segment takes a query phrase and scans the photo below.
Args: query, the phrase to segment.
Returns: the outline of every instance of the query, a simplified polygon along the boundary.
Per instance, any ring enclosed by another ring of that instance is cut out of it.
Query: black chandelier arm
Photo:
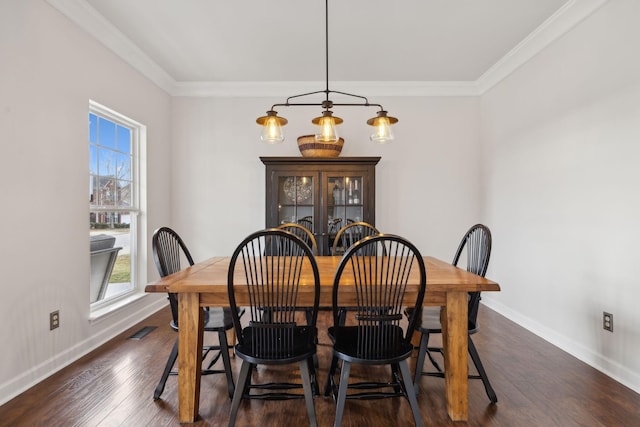
[[[365,102],[367,103],[332,103],[332,106],[345,106],[378,107],[381,111],[385,111],[381,104],[372,103]],[[302,106],[319,106],[325,108],[323,103],[293,103],[288,102],[282,103],[272,105],[271,110],[274,110],[275,107],[279,107]]]
[[[295,95],[288,97],[285,104],[290,104],[289,100],[300,97],[322,93],[325,93],[327,97],[327,101],[330,93],[334,93],[343,95],[362,99],[365,101],[365,105],[370,105],[368,100],[366,97],[359,95],[338,91],[332,90],[326,89],[328,90],[320,90],[312,92]],[[336,105],[338,104],[333,104]]]
[[[290,103],[289,101],[294,98],[304,97],[305,96],[312,95],[320,93],[325,93],[328,95],[327,91],[325,90],[320,90],[318,91],[317,91],[306,93],[295,95],[288,97],[285,103],[285,105],[295,105]],[[279,104],[282,105],[284,104]]]
[[[365,103],[335,103],[332,105],[337,106],[358,106],[373,107],[377,107],[382,111],[384,111],[383,105],[379,104],[369,103],[368,101]]]
[[[274,104],[271,109],[280,106],[322,106],[323,108],[327,108],[327,102],[330,109],[333,106],[371,106],[380,108],[381,112],[384,109],[381,104],[369,103],[368,99],[364,96],[354,94],[345,92],[329,90],[318,90],[320,91],[315,91],[291,96],[286,99],[285,103]],[[290,102],[291,99],[318,94],[320,93],[324,93],[328,96],[325,102],[319,103],[300,103]],[[335,103],[328,100],[329,93],[333,93],[365,100],[363,103]]]
[[[364,106],[365,105],[375,105],[373,104],[369,104],[369,102],[367,98],[363,96],[358,95],[344,92],[330,90],[329,92],[334,93],[335,93],[347,96],[359,98],[364,100],[365,102]],[[344,105],[349,105],[347,104],[341,104]],[[337,105],[339,104],[335,104],[333,105]],[[358,104],[353,104],[356,105]]]

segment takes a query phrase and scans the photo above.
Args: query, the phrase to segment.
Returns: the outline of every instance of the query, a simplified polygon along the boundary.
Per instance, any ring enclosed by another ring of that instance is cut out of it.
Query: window
[[[139,291],[140,253],[137,242],[144,242],[138,231],[143,229],[140,223],[141,212],[140,199],[140,145],[145,133],[144,126],[91,100],[89,109],[89,225],[91,271],[90,284],[90,301],[92,312],[119,302]]]

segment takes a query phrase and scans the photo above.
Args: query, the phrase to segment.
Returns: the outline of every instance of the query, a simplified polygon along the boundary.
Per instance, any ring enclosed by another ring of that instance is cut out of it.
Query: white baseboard
[[[493,310],[564,351],[605,374],[613,379],[640,394],[640,375],[617,362],[590,349],[553,330],[518,312],[483,294],[482,304]]]
[[[138,310],[120,319],[99,333],[91,336],[73,346],[0,385],[0,406],[67,366],[134,325],[142,321],[154,313],[167,306],[166,297],[144,305]]]

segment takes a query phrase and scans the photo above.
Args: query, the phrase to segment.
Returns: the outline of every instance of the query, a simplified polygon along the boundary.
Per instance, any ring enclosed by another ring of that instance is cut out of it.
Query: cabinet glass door
[[[278,220],[279,224],[290,223],[297,223],[306,227],[313,232],[314,214],[314,176],[278,176]]]
[[[349,223],[362,221],[364,217],[364,203],[363,199],[365,192],[363,186],[365,181],[362,176],[329,176],[327,188],[327,215],[329,242],[331,246],[336,233],[341,228]]]

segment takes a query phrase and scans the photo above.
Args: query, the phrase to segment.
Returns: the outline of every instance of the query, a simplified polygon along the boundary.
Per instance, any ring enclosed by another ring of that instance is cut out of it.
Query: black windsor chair
[[[341,255],[350,247],[358,241],[365,237],[380,234],[379,230],[369,223],[360,221],[361,222],[350,222],[338,231],[333,242],[331,253],[333,255]]]
[[[366,222],[355,222],[347,218],[347,225],[339,229],[334,240],[331,252],[332,255],[343,255],[346,250],[358,241],[365,237],[380,234],[379,230],[372,225]],[[340,317],[343,321],[347,311],[353,310],[353,307],[345,307],[347,306],[341,308]]]
[[[291,232],[292,233],[303,240],[311,249],[314,255],[318,255],[318,248],[316,240],[314,236],[311,231],[311,229],[302,224],[302,220],[298,223],[283,223],[276,228]]]
[[[310,231],[312,234],[313,232],[313,220],[312,216],[308,216],[301,218],[296,222],[300,225],[304,227]]]
[[[433,357],[432,351],[444,355],[442,347],[429,347],[429,337],[434,334],[443,333],[440,321],[440,307],[424,307],[415,329],[421,332],[421,336],[414,380],[414,389],[418,392],[418,384],[421,376],[427,376],[444,377],[444,373],[437,362]],[[453,259],[452,264],[457,266],[466,261],[466,270],[483,277],[485,276],[488,266],[491,250],[492,240],[489,228],[481,224],[476,224],[466,232],[457,249]],[[490,383],[487,375],[471,336],[480,330],[477,320],[480,301],[480,292],[470,292],[468,302],[468,352],[479,375],[470,374],[469,379],[482,379],[487,395],[492,403],[497,403],[497,397]],[[424,372],[423,367],[426,354],[436,371]],[[405,312],[410,315],[410,309]]]
[[[202,371],[203,375],[224,373],[226,375],[229,397],[233,397],[234,389],[234,384],[229,354],[229,348],[227,340],[226,331],[233,327],[233,323],[230,308],[205,308],[204,313],[204,330],[210,332],[216,332],[219,340],[219,345],[203,346],[203,363],[207,356],[211,356],[209,363]],[[152,239],[152,249],[156,266],[161,278],[181,270],[181,261],[185,260],[190,265],[194,264],[193,258],[181,237],[173,229],[166,227],[161,227],[154,232]],[[163,392],[169,375],[177,375],[178,371],[172,370],[178,355],[178,338],[176,338],[161,378],[154,392],[154,400],[158,400]],[[178,315],[178,302],[176,294],[169,292],[168,297],[172,315],[171,328],[177,331],[179,322]],[[213,369],[213,365],[222,357],[224,369]],[[242,315],[243,309],[238,314]]]
[[[316,325],[320,288],[319,270],[312,251],[300,238],[289,232],[278,229],[268,229],[253,233],[243,240],[232,255],[228,275],[229,302],[232,309],[236,307],[236,292],[248,293],[249,303],[248,307],[249,319],[248,326],[243,327],[238,316],[232,314],[238,341],[235,347],[235,353],[242,361],[238,382],[231,405],[229,427],[234,425],[242,398],[283,399],[304,397],[311,426],[317,426],[313,397],[313,389],[316,382],[313,357],[316,353],[317,330]],[[251,384],[250,377],[256,365],[284,365],[298,363],[303,383],[285,383]],[[298,293],[302,271],[312,271],[314,280],[314,299],[310,317],[302,315],[298,301]],[[304,395],[287,392],[292,388],[303,388]],[[237,273],[245,279],[243,283],[235,283]]]
[[[342,420],[346,399],[359,398],[377,398],[403,396],[409,400],[416,426],[423,425],[407,361],[412,352],[411,335],[416,321],[415,316],[409,318],[409,322],[402,322],[402,309],[406,304],[405,293],[411,271],[417,268],[419,275],[419,290],[413,305],[414,311],[422,305],[426,286],[426,271],[423,259],[416,247],[401,237],[388,234],[380,234],[362,239],[349,248],[339,264],[334,280],[332,299],[333,325],[328,331],[333,343],[333,359],[329,372],[325,395],[333,394],[337,404],[334,426],[339,426]],[[387,381],[357,382],[349,383],[351,363],[370,365],[390,365],[392,377]],[[347,281],[353,281],[355,289],[357,303],[354,315],[347,316],[343,324],[341,317],[340,287],[343,280],[343,273]],[[338,366],[338,361],[342,362],[339,384],[335,382],[334,376]],[[352,393],[347,394],[347,388],[352,389]]]
[[[306,223],[311,224],[310,217],[306,217],[299,220],[299,223],[287,223],[279,225],[277,228],[290,232],[301,238],[311,249],[314,256],[318,254],[318,248],[316,240],[310,229],[300,224]],[[311,322],[312,307],[303,307],[300,309],[304,310],[308,318],[308,323]],[[318,367],[317,355],[314,355],[314,367]],[[314,394],[318,394],[316,389],[314,389]]]

